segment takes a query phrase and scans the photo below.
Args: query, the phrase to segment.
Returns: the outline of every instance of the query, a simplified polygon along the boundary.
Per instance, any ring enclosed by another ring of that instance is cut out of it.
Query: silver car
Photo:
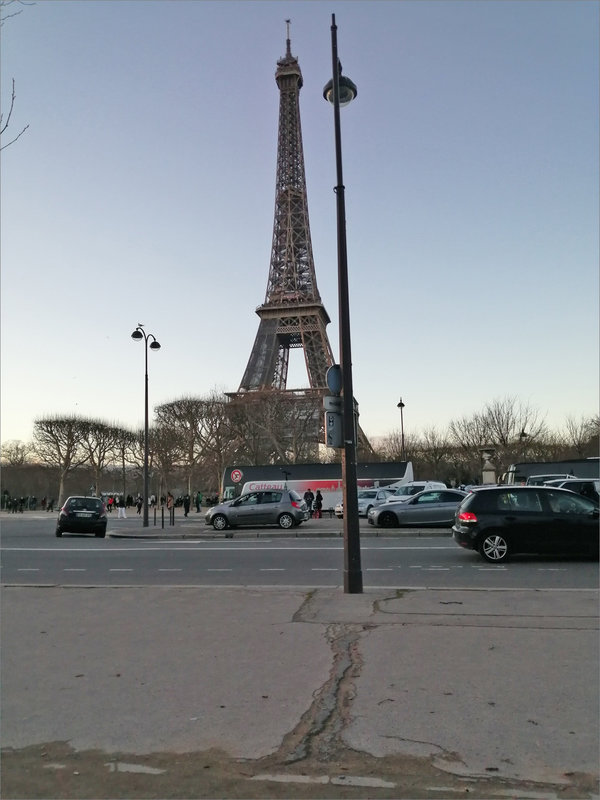
[[[389,502],[370,510],[368,516],[368,524],[388,528],[405,526],[412,527],[453,527],[456,509],[468,493],[459,490],[443,489],[436,489],[423,491],[402,502],[393,503]]]
[[[279,525],[280,528],[289,529],[309,519],[309,514],[306,503],[297,492],[290,490],[270,490],[253,492],[242,495],[238,498],[209,508],[205,517],[206,524],[212,525],[215,530],[220,531],[243,526]],[[234,533],[228,532],[225,537],[232,538]]]
[[[371,508],[379,505],[387,500],[395,490],[386,488],[374,488],[370,489],[359,489],[357,493],[357,498],[358,512],[359,516],[367,516]],[[335,505],[334,513],[339,519],[343,518],[343,501]]]

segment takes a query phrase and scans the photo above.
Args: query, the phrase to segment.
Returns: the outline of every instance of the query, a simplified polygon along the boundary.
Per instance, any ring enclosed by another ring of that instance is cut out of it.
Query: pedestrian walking
[[[112,495],[108,497],[107,501],[108,513],[112,513],[114,502],[114,498]]]
[[[314,516],[317,518],[322,518],[322,508],[323,498],[319,488],[317,490],[314,504],[315,512]]]
[[[201,509],[201,506],[203,497],[201,492],[197,490],[196,497],[196,513],[200,513]]]
[[[304,499],[306,503],[309,514],[312,516],[312,510],[313,502],[315,497],[310,486],[304,494]]]
[[[174,505],[174,497],[170,491],[169,491],[167,495],[167,501],[166,503],[171,525],[175,524],[174,523],[175,508]]]
[[[189,511],[190,509],[191,499],[187,492],[183,499],[184,512],[184,516],[188,518]]]
[[[143,504],[143,499],[139,494],[136,501],[136,503],[137,515],[141,515],[141,512]]]
[[[126,519],[126,502],[125,497],[122,495],[117,498],[118,514],[118,519]]]

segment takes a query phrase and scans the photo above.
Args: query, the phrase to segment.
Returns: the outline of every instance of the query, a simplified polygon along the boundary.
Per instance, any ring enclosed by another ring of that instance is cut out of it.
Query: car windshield
[[[375,491],[377,490],[364,490],[358,492],[358,499],[370,499],[376,497],[377,492]]]

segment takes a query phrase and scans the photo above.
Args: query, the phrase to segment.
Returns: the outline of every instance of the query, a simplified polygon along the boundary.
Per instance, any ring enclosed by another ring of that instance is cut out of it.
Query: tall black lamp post
[[[363,593],[357,490],[356,444],[357,430],[354,415],[349,302],[344,186],[343,181],[340,120],[340,107],[349,104],[357,95],[357,88],[353,82],[341,74],[342,70],[337,51],[337,27],[332,13],[331,35],[332,47],[332,80],[328,82],[323,91],[324,98],[333,104],[334,116],[337,183],[335,188],[337,212],[338,285],[340,362],[342,381],[343,450],[342,459],[344,554],[344,593]]]
[[[149,347],[153,350],[158,350],[161,346],[153,334],[149,334],[145,332],[143,324],[139,323],[131,336],[135,340],[144,340],[145,344],[145,412],[144,435],[144,460],[143,481],[144,485],[143,492],[143,527],[149,527],[148,512],[149,484],[149,472],[148,468],[149,454],[149,440],[148,395],[148,343],[151,339]]]
[[[396,405],[400,409],[401,421],[401,461],[406,461],[405,454],[405,441],[404,434],[403,411],[405,405],[402,400],[400,397],[400,402]]]

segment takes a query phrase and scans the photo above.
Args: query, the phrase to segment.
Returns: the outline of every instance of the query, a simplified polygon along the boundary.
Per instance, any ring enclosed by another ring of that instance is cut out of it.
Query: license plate
[[[93,512],[76,512],[76,516],[78,517],[85,518],[89,518],[92,516]]]

